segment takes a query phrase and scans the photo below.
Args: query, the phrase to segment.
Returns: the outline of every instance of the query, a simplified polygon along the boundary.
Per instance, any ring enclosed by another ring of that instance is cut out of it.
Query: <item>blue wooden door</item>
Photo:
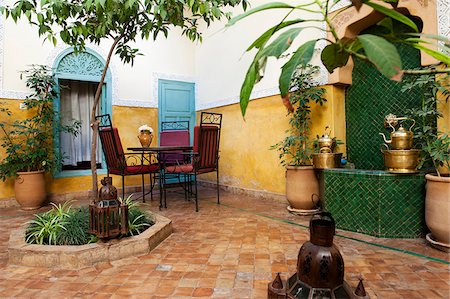
[[[159,79],[158,84],[158,110],[159,128],[161,128],[161,122],[168,121],[189,121],[190,135],[190,144],[193,145],[193,135],[195,123],[195,87],[194,83]],[[169,184],[178,182],[178,178],[167,178],[165,182]],[[185,180],[182,176],[180,179]]]
[[[193,142],[193,129],[195,125],[195,83],[159,79],[158,84],[158,110],[159,126],[161,129],[161,122],[166,121],[189,121],[191,145]]]

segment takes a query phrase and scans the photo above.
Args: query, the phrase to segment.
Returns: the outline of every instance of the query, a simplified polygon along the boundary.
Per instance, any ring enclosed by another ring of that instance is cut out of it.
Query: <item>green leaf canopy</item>
[[[382,74],[391,79],[395,79],[400,80],[402,72],[402,64],[400,56],[395,46],[381,37],[369,34],[358,35],[358,39],[361,43],[368,58],[370,62],[374,64]]]

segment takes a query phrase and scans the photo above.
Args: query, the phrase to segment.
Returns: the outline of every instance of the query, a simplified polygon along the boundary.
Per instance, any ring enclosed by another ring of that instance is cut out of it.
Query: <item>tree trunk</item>
[[[100,97],[102,89],[111,58],[113,54],[114,50],[118,43],[123,37],[122,35],[114,39],[114,42],[111,47],[108,54],[99,84],[98,84],[96,92],[94,99],[94,104],[91,113],[91,121],[92,135],[91,158],[91,162],[92,184],[92,198],[95,203],[98,199],[97,164],[97,158],[96,154],[97,150],[97,139],[99,127],[99,122],[95,118],[99,104]]]

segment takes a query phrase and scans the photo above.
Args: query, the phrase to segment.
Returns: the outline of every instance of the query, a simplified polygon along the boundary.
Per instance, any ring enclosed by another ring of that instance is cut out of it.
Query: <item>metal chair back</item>
[[[199,157],[196,163],[196,169],[202,172],[207,172],[216,171],[218,167],[219,154],[220,136],[222,120],[222,114],[206,112],[202,112],[201,115],[200,125],[194,128],[194,151],[198,152]]]
[[[112,127],[111,119],[109,114],[103,115],[96,116],[96,120],[100,120],[99,127],[99,135],[108,170],[117,170],[122,171],[126,167],[126,163],[125,159],[124,152],[120,138],[117,128]]]

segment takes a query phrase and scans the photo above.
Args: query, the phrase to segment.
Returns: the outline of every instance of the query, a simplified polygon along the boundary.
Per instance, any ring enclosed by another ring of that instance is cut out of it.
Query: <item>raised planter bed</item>
[[[67,269],[79,269],[84,267],[88,267],[100,262],[107,262],[129,257],[147,254],[171,234],[173,230],[171,220],[162,216],[155,214],[155,224],[139,235],[121,239],[115,239],[104,242],[100,241],[94,244],[90,244],[77,246],[65,246],[45,245],[29,244],[25,243],[24,232],[26,227],[12,231],[10,237],[8,248],[8,263],[14,265],[44,267]]]

